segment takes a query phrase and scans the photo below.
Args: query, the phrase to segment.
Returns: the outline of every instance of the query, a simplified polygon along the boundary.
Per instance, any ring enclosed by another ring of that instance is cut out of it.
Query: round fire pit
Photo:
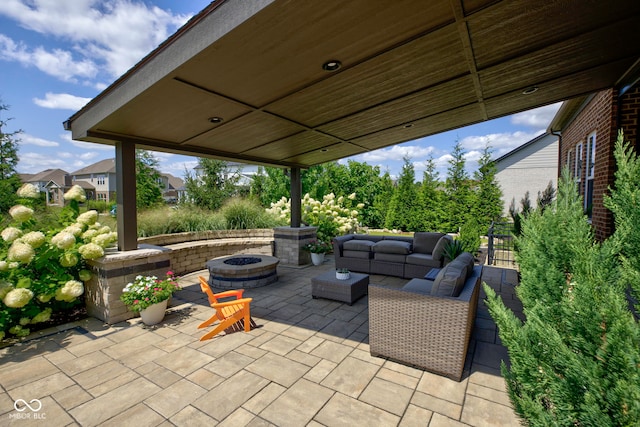
[[[210,273],[209,285],[216,288],[230,289],[249,288],[253,288],[267,285],[278,280],[277,271],[277,267],[279,259],[271,256],[261,255],[233,255],[213,259],[205,263]]]

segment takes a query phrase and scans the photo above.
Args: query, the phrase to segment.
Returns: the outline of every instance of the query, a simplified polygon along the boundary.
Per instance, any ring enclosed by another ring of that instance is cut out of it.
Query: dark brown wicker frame
[[[370,351],[373,356],[383,357],[452,378],[457,381],[461,381],[472,329],[476,315],[482,270],[482,266],[475,266],[473,273],[467,280],[460,297],[438,297],[369,284],[369,339]]]

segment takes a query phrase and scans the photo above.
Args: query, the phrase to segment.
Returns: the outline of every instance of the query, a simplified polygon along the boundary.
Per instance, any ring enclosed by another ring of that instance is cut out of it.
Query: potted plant
[[[177,283],[176,278],[173,272],[169,271],[164,279],[159,279],[155,276],[146,276],[138,275],[133,282],[126,285],[120,298],[128,307],[131,311],[139,312],[143,322],[147,325],[151,325],[159,323],[164,317],[168,301],[174,292],[181,289]]]
[[[311,254],[312,263],[315,265],[320,265],[323,263],[325,254],[331,251],[331,244],[318,240],[313,240],[315,241],[310,242],[303,246],[303,249],[310,252]]]
[[[336,270],[336,279],[341,280],[348,280],[350,277],[350,271],[346,268],[340,268]]]
[[[453,260],[458,256],[464,252],[464,248],[462,243],[458,240],[453,240],[448,242],[443,249],[443,253],[445,260],[445,264]]]

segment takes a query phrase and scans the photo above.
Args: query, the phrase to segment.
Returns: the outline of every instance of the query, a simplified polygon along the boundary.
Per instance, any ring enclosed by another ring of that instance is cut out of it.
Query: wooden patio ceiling
[[[350,1],[218,0],[209,6],[64,124],[74,139],[100,143],[133,142],[142,148],[280,166],[301,168],[365,152],[612,87],[619,87],[638,78],[640,51],[640,2],[636,0],[587,1],[583,0],[438,0]],[[341,61],[341,68],[333,72],[323,70],[323,64],[331,60]]]

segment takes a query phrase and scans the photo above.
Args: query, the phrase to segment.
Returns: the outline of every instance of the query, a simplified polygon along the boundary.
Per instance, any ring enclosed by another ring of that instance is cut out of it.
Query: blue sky
[[[86,0],[0,0],[0,99],[10,110],[2,112],[2,120],[11,119],[3,131],[24,130],[20,136],[18,173],[35,173],[50,168],[59,168],[71,172],[103,159],[114,157],[114,147],[73,141],[69,132],[63,130],[62,123],[175,31],[192,16],[209,4],[209,0],[112,0],[108,1]],[[468,169],[473,170],[480,152],[487,142],[494,148],[494,157],[498,157],[543,133],[560,105],[548,106],[417,140],[358,156],[354,160],[376,165],[396,176],[400,172],[405,155],[414,161],[417,181],[421,179],[425,161],[431,156],[436,160],[441,176],[445,174],[450,150],[458,139],[466,151]],[[191,169],[198,163],[196,158],[164,153],[153,153],[159,161],[161,171],[182,177],[186,168]]]

